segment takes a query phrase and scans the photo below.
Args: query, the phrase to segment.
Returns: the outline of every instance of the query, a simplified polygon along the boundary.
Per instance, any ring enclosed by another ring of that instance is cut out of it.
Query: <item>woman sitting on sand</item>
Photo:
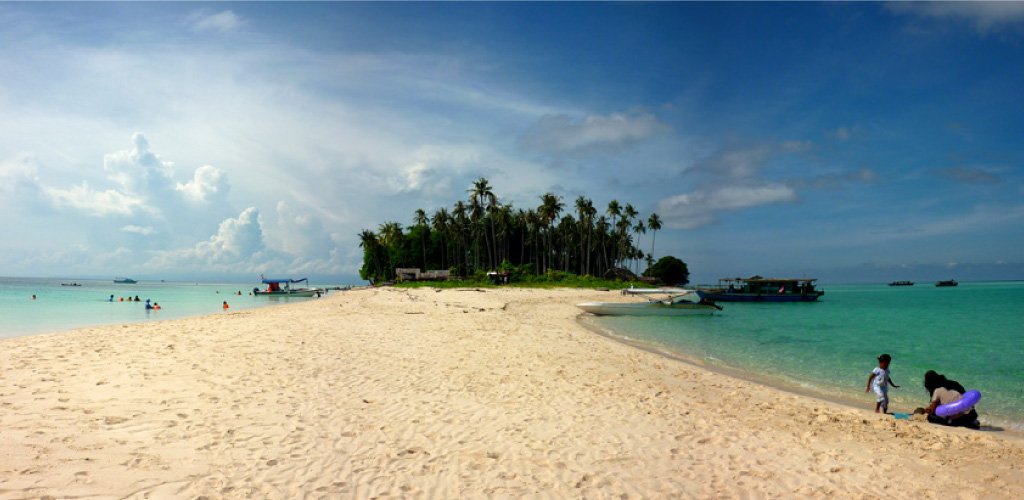
[[[962,385],[955,381],[947,379],[944,375],[939,374],[930,369],[924,376],[924,386],[929,391],[931,402],[927,408],[918,408],[914,413],[925,413],[929,422],[952,426],[963,426],[975,429],[979,428],[978,415],[974,408],[964,413],[943,417],[935,414],[935,409],[939,406],[952,403],[958,401],[966,391]]]

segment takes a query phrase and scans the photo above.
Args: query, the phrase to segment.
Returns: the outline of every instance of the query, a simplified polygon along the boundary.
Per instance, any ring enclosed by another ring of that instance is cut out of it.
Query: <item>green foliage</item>
[[[627,268],[637,273],[646,255],[640,249],[640,236],[651,230],[650,257],[654,252],[654,233],[661,228],[657,214],[651,214],[647,227],[632,205],[612,200],[607,210],[601,210],[584,196],[578,197],[573,207],[567,206],[562,197],[550,192],[541,195],[535,208],[518,209],[502,202],[487,179],[479,178],[466,192],[468,200],[457,200],[450,209],[443,207],[431,214],[419,208],[413,215],[412,224],[406,227],[394,220],[381,223],[377,232],[365,229],[360,235],[364,257],[359,276],[374,283],[395,280],[395,268],[418,268],[424,271],[448,269],[452,277],[465,277],[466,282],[486,281],[488,271],[507,272],[511,283],[532,284],[587,283],[581,286],[616,286],[615,282],[594,284],[592,276],[602,276],[611,268]]]
[[[684,285],[689,283],[689,272],[686,263],[675,257],[671,256],[665,256],[660,259],[652,266],[648,270],[645,275],[654,277],[661,282],[670,285]]]

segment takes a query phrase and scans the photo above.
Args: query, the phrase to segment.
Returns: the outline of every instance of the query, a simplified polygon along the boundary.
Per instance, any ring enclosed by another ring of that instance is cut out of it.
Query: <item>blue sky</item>
[[[261,273],[353,281],[362,259],[356,234],[390,220],[410,225],[414,210],[450,207],[478,177],[488,178],[502,202],[533,208],[549,190],[570,204],[583,194],[603,210],[612,199],[661,215],[666,227],[657,234],[656,256],[672,254],[688,262],[694,282],[749,275],[807,276],[833,282],[1024,279],[1024,3],[413,3],[0,3],[0,257],[0,276],[113,276],[252,279]]]

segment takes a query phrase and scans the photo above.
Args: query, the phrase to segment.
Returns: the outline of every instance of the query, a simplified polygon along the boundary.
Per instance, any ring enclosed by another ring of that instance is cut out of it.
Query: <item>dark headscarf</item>
[[[939,374],[933,370],[930,370],[925,373],[924,380],[924,386],[928,391],[931,396],[937,388],[941,387],[946,389],[955,391],[961,394],[965,394],[966,390],[961,384],[956,381],[947,379],[944,375]]]

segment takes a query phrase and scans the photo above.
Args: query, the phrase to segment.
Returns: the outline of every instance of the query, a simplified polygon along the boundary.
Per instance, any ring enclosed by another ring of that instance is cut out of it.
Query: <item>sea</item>
[[[240,283],[224,283],[149,281],[140,280],[135,284],[115,284],[113,279],[99,280],[29,278],[0,278],[0,339],[28,335],[55,332],[85,327],[114,324],[140,323],[176,319],[312,300],[317,298],[255,296],[251,293],[260,282]],[[160,306],[159,310],[144,308],[147,299]],[[325,285],[310,284],[323,288]],[[229,307],[224,309],[225,301]]]
[[[610,336],[647,349],[784,388],[874,409],[875,396],[864,392],[872,370],[878,366],[877,357],[884,353],[891,355],[890,373],[898,389],[890,388],[890,412],[909,413],[928,404],[928,394],[923,385],[923,374],[931,369],[982,393],[982,400],[976,407],[984,424],[1018,432],[1024,429],[1024,281],[1006,282],[961,282],[957,287],[937,287],[932,283],[919,283],[912,286],[890,286],[882,284],[819,285],[827,293],[816,303],[719,303],[724,309],[712,316],[684,317],[585,317],[585,321]]]

